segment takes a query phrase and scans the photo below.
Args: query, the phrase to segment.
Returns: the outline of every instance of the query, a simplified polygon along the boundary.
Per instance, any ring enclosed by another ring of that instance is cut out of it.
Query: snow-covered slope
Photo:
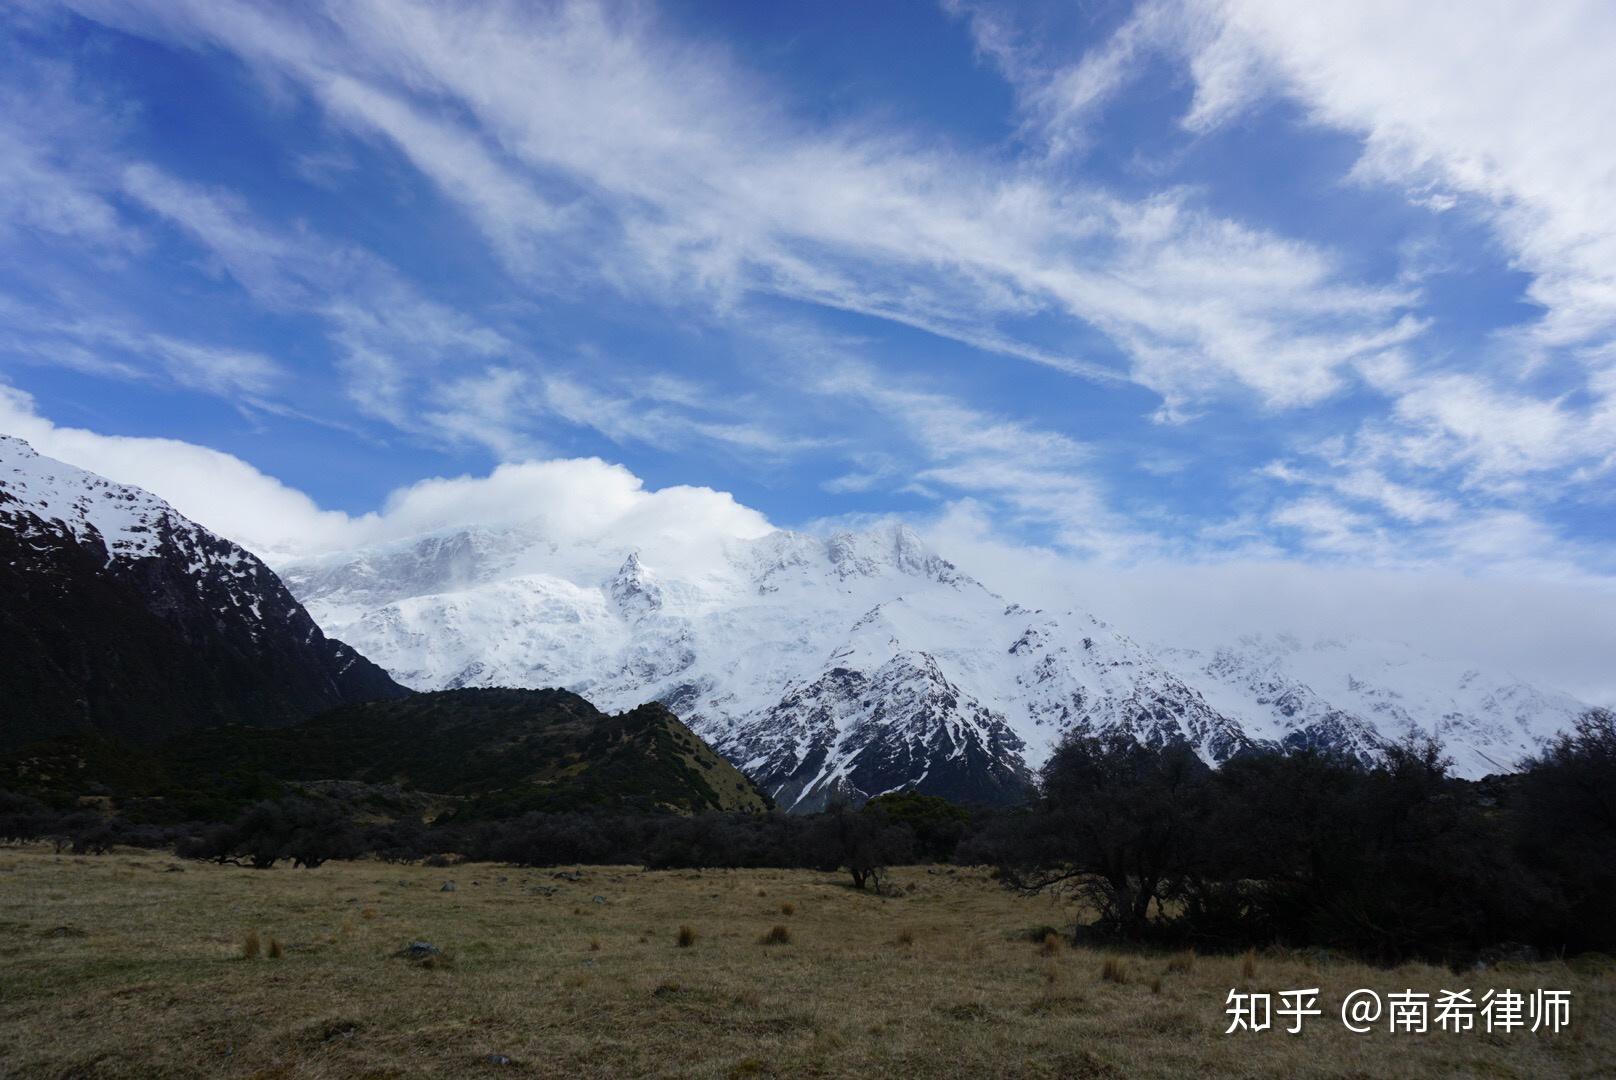
[[[1429,733],[1447,748],[1458,774],[1473,777],[1510,770],[1524,757],[1536,751],[1545,737],[1568,727],[1586,705],[1566,695],[1460,663],[1435,659],[1396,643],[1358,639],[1322,639],[1307,644],[1288,634],[1248,636],[1209,654],[1163,649],[1164,660],[1189,666],[1192,679],[1216,710],[1236,721],[1252,738],[1299,746],[1320,735],[1327,744],[1372,757],[1378,743]]]
[[[695,571],[658,566],[653,555],[606,547],[561,550],[520,529],[454,531],[284,569],[286,580],[326,629],[356,643],[405,684],[420,688],[564,685],[610,711],[660,699],[789,808],[818,808],[838,791],[857,798],[906,787],[957,798],[1004,802],[1020,797],[1031,774],[1068,729],[1124,730],[1147,742],[1185,741],[1214,763],[1255,745],[1326,745],[1371,758],[1384,743],[1420,729],[1442,737],[1468,776],[1506,769],[1579,710],[1572,699],[1432,661],[1391,646],[1248,639],[1209,653],[1145,646],[1090,614],[1033,610],[994,594],[932,552],[906,527],[822,537],[784,531],[729,544]]]
[[[401,695],[406,691],[344,643],[328,638],[264,563],[247,551],[192,522],[154,495],[38,454],[23,440],[0,435],[0,747],[87,728],[152,740],[209,722],[288,723],[337,704]]]

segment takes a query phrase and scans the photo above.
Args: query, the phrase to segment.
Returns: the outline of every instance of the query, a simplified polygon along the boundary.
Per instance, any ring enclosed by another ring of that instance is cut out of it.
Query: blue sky
[[[789,527],[900,514],[990,561],[1026,550],[1087,568],[1276,563],[1537,583],[1609,599],[1616,522],[1616,144],[1616,12],[1603,3],[1298,5],[1278,2],[713,4],[251,3],[244,0],[28,0],[0,17],[0,426],[163,493],[187,512],[266,550],[317,548],[315,522],[384,511],[390,494],[430,477],[485,476],[501,462],[598,458],[623,466],[648,488],[700,485]],[[235,483],[207,480],[227,454]]]

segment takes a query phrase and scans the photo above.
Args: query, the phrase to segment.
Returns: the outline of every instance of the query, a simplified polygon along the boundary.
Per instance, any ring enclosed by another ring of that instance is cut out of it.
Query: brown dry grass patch
[[[1544,962],[1458,975],[1418,964],[1385,971],[1338,957],[1311,967],[1305,954],[1266,950],[1251,974],[1253,990],[1321,986],[1327,1009],[1352,989],[1560,988],[1573,992],[1573,1029],[1560,1035],[1352,1035],[1326,1015],[1304,1035],[1225,1036],[1224,997],[1246,977],[1241,955],[1163,956],[1108,953],[1064,942],[1055,956],[1041,956],[1018,927],[1071,925],[1078,911],[1063,902],[1012,895],[973,868],[936,876],[898,868],[893,880],[925,887],[884,897],[847,889],[840,876],[809,871],[672,871],[593,867],[588,884],[554,880],[546,870],[468,866],[456,872],[483,885],[440,894],[441,870],[367,862],[257,871],[195,863],[174,875],[147,852],[81,860],[33,847],[0,847],[0,1072],[9,1079],[204,1077],[345,1080],[501,1074],[595,1078],[768,1076],[1061,1077],[1283,1076],[1300,1078],[1599,1075],[1616,1057],[1616,972],[1609,964]],[[271,927],[284,952],[278,963],[242,963],[246,926]],[[779,917],[755,893],[794,898],[789,948],[757,946]],[[393,954],[417,939],[441,948],[445,962],[405,963]],[[669,927],[701,927],[699,948],[672,948]],[[1097,977],[1108,957],[1136,973],[1125,984]],[[85,936],[49,934],[61,926],[94,928]],[[519,1063],[496,1069],[489,1054]]]

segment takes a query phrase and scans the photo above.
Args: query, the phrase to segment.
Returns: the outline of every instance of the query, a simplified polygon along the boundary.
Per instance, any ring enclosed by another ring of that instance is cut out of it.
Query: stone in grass
[[[515,1065],[515,1061],[506,1055],[495,1053],[486,1054],[484,1059],[488,1064],[496,1066],[511,1066]]]
[[[442,955],[441,950],[429,942],[417,940],[392,955],[398,958],[402,958],[414,961],[424,961]]]
[[[599,895],[594,895],[592,903],[599,905],[603,905],[607,903],[606,897]]]
[[[444,882],[440,888],[440,892],[453,892],[457,890],[457,885],[453,880]]]

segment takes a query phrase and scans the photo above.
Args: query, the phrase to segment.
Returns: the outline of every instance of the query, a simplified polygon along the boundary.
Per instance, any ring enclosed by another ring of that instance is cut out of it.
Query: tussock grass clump
[[[1162,976],[1158,975],[1152,978],[1149,984],[1149,988],[1153,994],[1159,994],[1162,992],[1163,982]]]
[[[776,924],[759,940],[762,945],[778,945],[789,944],[791,940],[790,930],[785,926]]]
[[[912,930],[905,929],[898,934],[895,940],[897,945],[905,947],[912,946],[914,942],[915,938],[914,934]]]
[[[789,917],[795,914],[796,908],[792,902],[787,901],[780,905],[780,911],[782,915]]]
[[[589,945],[589,950],[593,952],[597,952],[601,950],[602,946],[600,940],[597,938],[591,938]]]
[[[267,950],[266,954],[269,959],[281,959],[284,954],[283,946],[276,936],[271,935],[268,940]]]
[[[1046,933],[1041,941],[1039,951],[1041,955],[1048,956],[1056,955],[1060,951],[1061,941],[1059,935],[1052,931]]]
[[[1195,950],[1190,950],[1175,955],[1169,959],[1166,970],[1170,974],[1187,974],[1194,970],[1196,958]]]
[[[1254,949],[1248,949],[1242,958],[1241,973],[1243,978],[1249,980],[1255,976],[1256,968],[1256,953]]]
[[[242,958],[246,960],[254,960],[260,956],[262,947],[259,932],[255,929],[251,929],[245,935],[242,945]]]
[[[1101,980],[1120,985],[1127,985],[1130,981],[1130,975],[1124,963],[1118,958],[1113,956],[1105,959],[1101,971]]]
[[[687,924],[684,924],[679,927],[676,941],[679,948],[687,948],[693,946],[697,938],[697,932],[693,927]]]

